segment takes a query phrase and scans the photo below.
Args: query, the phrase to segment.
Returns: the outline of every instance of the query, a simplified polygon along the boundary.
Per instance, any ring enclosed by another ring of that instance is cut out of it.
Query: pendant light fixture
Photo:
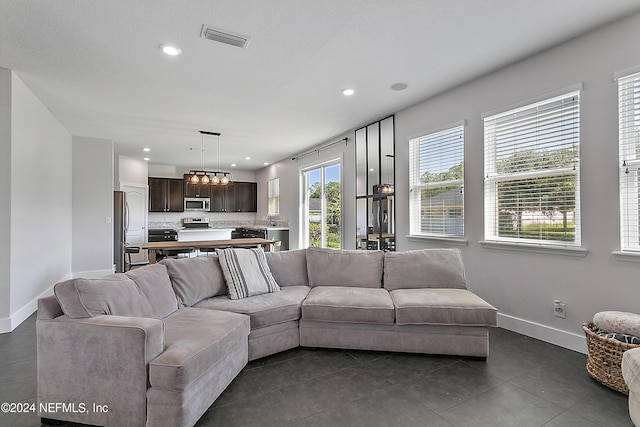
[[[191,184],[230,185],[231,181],[231,173],[220,171],[220,138],[221,134],[216,132],[200,131],[201,137],[201,170],[190,170],[189,174],[190,176],[188,182]],[[217,136],[217,171],[208,171],[204,169],[204,135],[210,135]]]

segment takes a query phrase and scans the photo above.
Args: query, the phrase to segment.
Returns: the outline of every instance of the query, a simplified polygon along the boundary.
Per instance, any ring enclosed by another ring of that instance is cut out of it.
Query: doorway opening
[[[304,242],[304,247],[315,247],[335,249],[341,249],[342,245],[342,214],[341,161],[337,160],[303,170],[304,200],[303,230]]]

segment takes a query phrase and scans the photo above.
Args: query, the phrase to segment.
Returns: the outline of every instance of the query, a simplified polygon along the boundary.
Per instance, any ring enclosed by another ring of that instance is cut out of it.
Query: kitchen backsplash
[[[220,219],[220,215],[207,215],[183,214],[149,213],[148,220],[148,229],[160,229],[162,228],[177,229],[182,227],[181,218],[194,217],[209,217],[209,224],[211,228],[234,228],[246,226],[265,226],[288,227],[288,221],[274,217],[268,219],[256,219],[254,214],[234,214],[232,218]]]

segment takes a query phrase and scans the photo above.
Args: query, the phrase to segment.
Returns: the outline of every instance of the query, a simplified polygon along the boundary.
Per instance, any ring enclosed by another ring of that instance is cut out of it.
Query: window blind
[[[464,171],[464,126],[457,126],[446,130],[433,133],[410,140],[410,234],[415,235],[426,235],[448,237],[457,237],[464,236],[464,200],[463,193]]]
[[[621,251],[640,251],[639,197],[640,179],[639,171],[640,167],[640,72],[618,79],[619,132],[619,181],[621,225]]]
[[[561,244],[580,245],[579,184],[579,92],[574,92],[489,117],[484,119],[485,161],[485,240],[528,242],[542,244]]]

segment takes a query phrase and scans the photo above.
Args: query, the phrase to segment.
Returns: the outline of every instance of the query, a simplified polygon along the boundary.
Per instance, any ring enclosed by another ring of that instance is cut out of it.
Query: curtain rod
[[[323,145],[317,148],[291,157],[291,160],[294,161],[302,157],[315,153],[319,153],[319,151],[330,147],[343,142],[348,143],[348,138],[346,137],[336,141]]]

